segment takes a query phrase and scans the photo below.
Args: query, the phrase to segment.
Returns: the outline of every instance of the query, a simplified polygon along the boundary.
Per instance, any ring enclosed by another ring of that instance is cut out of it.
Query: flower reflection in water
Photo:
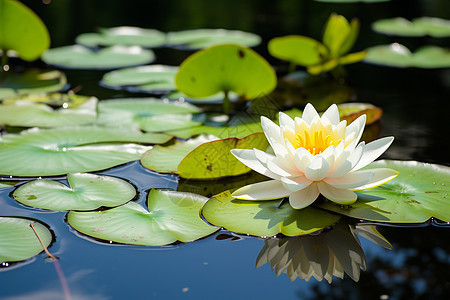
[[[366,263],[365,256],[358,237],[359,235],[379,245],[388,249],[392,249],[391,245],[372,225],[349,225],[341,222],[331,230],[315,235],[266,239],[264,246],[257,258],[256,269],[269,262],[272,269],[278,277],[281,273],[286,273],[293,282],[298,277],[307,281],[312,277],[319,281],[326,279],[331,284],[333,275],[342,279],[345,273],[355,281],[358,281],[360,276],[360,270],[366,270]]]

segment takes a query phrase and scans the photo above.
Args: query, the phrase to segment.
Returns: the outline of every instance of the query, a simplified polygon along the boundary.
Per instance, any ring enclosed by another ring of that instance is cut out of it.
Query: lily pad
[[[178,89],[189,97],[200,98],[214,95],[222,91],[227,93],[232,91],[239,95],[248,99],[252,99],[269,93],[275,88],[277,80],[275,72],[265,59],[251,49],[242,46],[231,44],[225,44],[214,46],[197,52],[190,56],[181,64],[180,69],[175,78],[175,83]]]
[[[394,67],[438,68],[446,68],[450,67],[450,50],[436,46],[424,46],[420,48],[413,54],[409,49],[402,45],[397,43],[392,44],[375,46],[368,49],[368,54],[364,61],[370,63]]]
[[[375,106],[369,103],[362,103],[353,102],[347,103],[338,104],[339,114],[341,120],[346,120],[348,125],[360,116],[364,114],[366,115],[366,125],[372,124],[377,121],[381,118],[383,112],[381,108]]]
[[[76,37],[76,43],[89,47],[106,46],[120,45],[129,46],[140,46],[144,48],[152,48],[161,46],[165,44],[166,36],[164,33],[155,29],[150,29],[127,26],[119,26],[121,27],[101,28],[98,33],[84,33]]]
[[[17,182],[13,182],[4,181],[0,182],[0,189],[5,188],[9,188],[14,186]]]
[[[398,161],[384,160],[370,164],[367,168],[390,168],[400,172],[399,176],[391,181],[373,189],[358,192],[358,200],[349,207],[341,207],[327,202],[320,204],[320,207],[329,210],[358,219],[390,223],[421,223],[426,221],[433,217],[446,222],[450,222],[450,204],[449,200],[450,176],[450,168],[445,166],[424,163],[413,161]]]
[[[35,103],[46,104],[52,107],[73,108],[77,108],[82,105],[88,101],[92,100],[94,97],[89,96],[79,95],[69,92],[70,93],[36,93],[19,96],[16,96],[3,99],[1,103],[5,105],[12,105],[19,101],[26,101]]]
[[[218,137],[222,139],[231,138],[243,138],[253,133],[259,132],[263,132],[260,122],[251,122],[253,123],[248,123],[231,126],[218,127],[205,125],[183,129],[172,131],[166,132],[180,138],[186,139],[200,134],[210,134]]]
[[[147,168],[161,173],[176,173],[178,166],[183,159],[193,150],[200,145],[206,142],[218,139],[214,136],[207,136],[201,135],[196,138],[190,139],[186,141],[182,141],[176,140],[174,144],[166,147],[156,145],[145,153],[142,156],[140,160],[142,165]]]
[[[222,103],[225,96],[224,92],[220,92],[214,95],[206,97],[200,98],[195,98],[187,96],[179,91],[175,91],[165,95],[164,97],[169,99],[172,100],[177,100],[182,99],[185,101],[192,103]],[[231,102],[235,102],[235,101],[239,100],[239,95],[233,92],[229,92],[228,96]]]
[[[263,133],[255,133],[241,139],[235,138],[230,138],[204,143],[199,146],[189,153],[180,163],[177,170],[178,174],[183,178],[196,179],[213,179],[230,176],[235,176],[244,174],[252,170],[240,162],[230,152],[231,149],[259,149],[265,151],[269,145],[265,136]]]
[[[199,108],[191,104],[178,101],[163,101],[153,98],[130,98],[128,99],[117,99],[100,102],[98,106],[99,114],[97,124],[101,126],[110,127],[116,127],[140,129],[149,132],[157,132],[177,130],[201,125],[205,119],[205,114],[199,114],[200,110]]]
[[[99,212],[81,212],[69,211],[67,218],[68,223],[78,231],[89,236],[108,241],[127,244],[157,246],[172,244],[177,241],[184,242],[190,242],[214,233],[218,228],[209,225],[200,218],[199,211],[208,198],[194,194],[171,191],[160,191],[152,189],[148,196],[148,211],[137,203],[131,202],[119,207]]]
[[[410,21],[404,18],[398,17],[397,18],[383,19],[377,21],[372,24],[372,29],[377,32],[389,35],[406,36],[415,37],[419,37],[428,35],[437,38],[450,37],[450,21],[445,19],[426,17],[417,18]]]
[[[97,113],[97,98],[93,97],[92,98],[80,106],[72,109],[68,108],[53,109],[53,108],[45,104],[41,104],[24,100],[22,101],[16,101],[12,104],[8,105],[4,104],[0,105],[0,124],[12,126],[29,127],[51,127],[72,126],[92,124],[96,121]]]
[[[50,39],[48,31],[45,25],[39,17],[30,9],[19,1],[4,0],[0,0],[0,26],[1,30],[0,39],[0,49],[3,50],[4,55],[9,50],[14,51],[22,60],[30,61],[38,59],[41,55],[50,45]]]
[[[202,210],[203,217],[211,224],[222,227],[233,232],[258,236],[274,236],[280,233],[289,236],[295,236],[309,234],[333,225],[340,219],[339,215],[333,214],[311,206],[300,210],[295,210],[286,202],[280,206],[280,200],[262,201],[245,201],[236,199],[232,197],[230,192],[226,191],[210,199],[204,206]]]
[[[124,180],[109,176],[98,175],[86,173],[76,173],[67,175],[68,186],[58,181],[43,179],[39,179],[25,183],[17,188],[13,193],[13,197],[19,202],[28,206],[50,210],[62,211],[67,210],[75,210],[80,211],[93,210],[103,206],[108,207],[112,207],[121,205],[132,199],[136,194],[136,190],[131,184]]]
[[[63,72],[55,70],[50,71],[46,70],[30,69],[22,73],[18,73],[8,72],[6,77],[5,75],[0,82],[0,99],[32,93],[52,92],[60,90],[67,84],[67,80]]]
[[[178,70],[178,67],[163,65],[149,65],[147,66],[142,66],[133,68],[129,68],[112,71],[105,74],[102,79],[101,84],[106,87],[114,89],[124,89],[133,92],[160,93],[166,93],[177,89],[174,82],[175,76]]]
[[[234,30],[218,29],[195,29],[193,30],[187,30],[175,32],[169,32],[167,35],[167,42],[170,46],[182,49],[193,50],[201,49],[220,44],[230,43],[237,44],[248,47],[253,47],[259,45],[262,39],[257,35],[252,33]]]
[[[101,70],[121,68],[146,64],[152,62],[155,58],[153,51],[142,48],[138,46],[122,46],[118,45],[109,47],[96,51],[93,50],[80,45],[71,45],[47,50],[42,56],[42,60],[48,64],[57,66],[61,68],[74,69],[103,69]]]
[[[30,225],[31,223],[35,227],[36,231],[46,247],[48,247],[52,241],[53,237],[49,229],[39,221],[15,217],[0,217],[0,262],[15,262],[25,260],[33,257],[44,250],[35,233]]]
[[[27,131],[23,131],[19,134],[11,134],[3,135],[0,140],[0,174],[18,176],[50,176],[74,173],[96,171],[108,168],[131,161],[139,159],[142,154],[149,150],[151,146],[144,146],[135,143],[153,144],[166,142],[172,138],[170,135],[148,133],[144,134],[135,131],[92,127],[71,127],[69,128],[50,129],[44,130],[32,129]]]

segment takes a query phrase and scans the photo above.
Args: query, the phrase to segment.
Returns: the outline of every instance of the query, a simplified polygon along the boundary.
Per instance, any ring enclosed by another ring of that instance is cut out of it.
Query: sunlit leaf
[[[383,113],[382,109],[371,104],[367,103],[359,103],[353,102],[349,103],[337,104],[341,120],[346,120],[348,125],[349,124],[363,114],[367,115],[366,116],[366,125],[372,124],[380,119]]]
[[[154,54],[151,50],[147,50],[137,46],[122,46],[118,45],[105,48],[95,51],[80,45],[71,45],[47,50],[42,56],[42,60],[48,64],[57,66],[61,68],[74,69],[112,69],[146,64],[152,62],[155,58]]]
[[[138,160],[143,153],[151,147],[137,144],[135,143],[153,144],[166,142],[172,137],[168,135],[151,133],[143,134],[135,131],[120,129],[110,129],[94,127],[70,127],[65,128],[41,130],[33,129],[16,134],[3,135],[0,140],[0,174],[4,175],[25,176],[49,176],[101,170],[131,161]]]
[[[12,126],[29,127],[52,127],[71,126],[92,124],[96,121],[97,113],[97,98],[93,97],[91,99],[80,106],[72,109],[68,108],[53,109],[53,108],[45,104],[41,104],[24,100],[22,101],[17,101],[12,104],[6,105],[0,105],[0,124]]]
[[[273,236],[281,233],[287,236],[297,236],[312,233],[333,225],[340,219],[340,216],[310,206],[304,209],[299,210],[293,209],[287,201],[280,206],[280,200],[264,201],[245,201],[232,198],[230,192],[227,191],[212,198],[206,203],[202,210],[203,217],[210,223],[224,228],[233,232],[253,235],[258,236]]]
[[[167,93],[176,89],[174,81],[175,75],[178,70],[178,67],[162,65],[151,65],[147,66],[141,66],[139,67],[122,69],[109,72],[104,75],[101,82],[105,87],[116,89],[124,89],[133,92]]]
[[[76,173],[67,175],[68,186],[58,181],[43,179],[39,179],[25,183],[17,188],[13,193],[13,197],[20,203],[33,207],[51,210],[57,210],[61,211],[68,210],[75,210],[79,211],[92,210],[103,206],[108,207],[112,207],[121,205],[132,199],[136,194],[136,190],[131,184],[124,180],[109,176],[98,175],[86,173]]]
[[[212,179],[230,176],[235,176],[248,173],[251,169],[241,163],[231,154],[230,150],[238,148],[241,149],[259,149],[265,151],[268,146],[267,139],[263,133],[255,133],[241,139],[233,138],[229,138],[205,143],[199,146],[189,153],[180,163],[177,170],[178,174],[182,177],[192,179]]]
[[[358,32],[357,25],[353,25],[353,27],[350,27],[350,24],[344,16],[336,14],[331,14],[325,26],[323,36],[323,41],[324,45],[328,47],[331,57],[337,57],[343,54],[342,48],[349,50],[353,44],[356,39],[357,33]],[[356,35],[352,31],[356,31]],[[349,42],[346,40],[350,38]]]
[[[45,104],[49,105],[53,107],[73,108],[77,108],[93,98],[94,97],[74,94],[69,92],[70,93],[36,93],[18,96],[11,97],[3,99],[1,103],[8,105],[12,105],[19,101],[23,101],[24,100],[29,102]]]
[[[174,144],[166,147],[160,146],[155,146],[142,155],[140,160],[142,165],[147,168],[161,173],[176,173],[179,164],[184,158],[188,154],[197,147],[203,143],[218,139],[213,136],[207,136],[201,135],[196,138],[191,139],[184,141],[176,140]]]
[[[276,75],[274,71],[267,61],[251,49],[242,46],[231,44],[225,44],[208,48],[197,52],[190,56],[181,64],[180,69],[175,78],[177,89],[190,97],[198,98],[211,96],[222,91],[226,92],[232,91],[241,96],[250,99],[269,93],[275,88],[276,82]]]
[[[53,239],[52,234],[48,228],[38,221],[23,218],[11,217],[0,217],[0,262],[14,262],[28,259],[38,254],[44,250],[30,224],[33,224],[36,231],[46,247],[48,247]]]
[[[166,133],[171,134],[177,137],[186,139],[200,134],[210,134],[218,137],[222,139],[229,138],[243,138],[253,133],[258,132],[263,132],[260,122],[254,122],[240,125],[219,127],[209,126],[204,125],[200,126],[183,129],[172,131]]]
[[[31,93],[54,92],[62,89],[67,83],[64,73],[56,70],[50,71],[33,69],[29,69],[22,73],[18,73],[8,72],[0,82],[0,99]]]
[[[0,0],[0,48],[4,53],[12,49],[20,58],[27,61],[31,61],[39,58],[44,51],[50,46],[50,39],[48,31],[41,19],[31,10],[20,2],[13,0]]]
[[[396,18],[386,19],[382,19],[377,21],[372,24],[372,29],[377,32],[386,34],[391,35],[406,36],[417,37],[429,35],[430,36],[439,38],[440,37],[450,37],[450,21],[445,19],[426,17],[417,18],[410,21],[404,18],[398,17]]]
[[[137,203],[131,202],[119,207],[99,212],[78,212],[72,211],[68,213],[67,220],[72,227],[86,235],[107,241],[127,244],[157,246],[171,244],[177,241],[190,242],[213,233],[219,229],[209,225],[200,218],[199,211],[208,198],[194,194],[171,191],[165,191],[151,190],[148,196],[148,211]]]
[[[396,161],[384,160],[370,164],[367,168],[390,168],[400,172],[399,176],[389,182],[372,189],[358,192],[358,200],[349,207],[343,207],[327,202],[320,204],[320,207],[329,210],[355,218],[359,219],[382,222],[395,223],[421,223],[426,221],[433,217],[446,222],[450,222],[450,204],[449,200],[450,174],[450,168],[445,166],[424,163],[413,161]]]
[[[175,91],[163,96],[171,100],[177,100],[182,99],[188,102],[193,103],[219,103],[223,102],[224,96],[225,98],[224,92],[220,92],[214,95],[206,97],[198,98],[189,97],[182,93],[178,91]],[[233,102],[239,100],[239,95],[233,92],[229,92],[228,96],[231,102]]]
[[[89,47],[106,46],[120,45],[129,46],[140,46],[146,48],[158,47],[165,44],[166,37],[164,33],[155,29],[150,29],[126,26],[119,26],[121,27],[104,28],[100,29],[99,33],[84,33],[76,37],[76,43]]]
[[[261,43],[261,38],[257,35],[252,33],[234,30],[216,29],[195,29],[193,30],[187,30],[175,32],[169,32],[167,35],[167,42],[170,46],[183,49],[196,50],[201,49],[220,44],[229,43],[237,44],[248,47],[256,46]]]

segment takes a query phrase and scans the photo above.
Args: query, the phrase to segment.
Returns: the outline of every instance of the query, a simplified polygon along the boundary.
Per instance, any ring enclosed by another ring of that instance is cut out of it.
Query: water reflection
[[[313,277],[319,281],[326,280],[331,284],[333,276],[343,279],[345,273],[355,281],[359,280],[361,270],[366,270],[366,259],[358,235],[363,237],[379,245],[388,249],[392,249],[391,244],[376,230],[375,226],[367,225],[350,225],[340,221],[333,229],[314,235],[266,239],[264,245],[257,258],[256,269],[270,262],[270,266],[277,276],[283,273],[287,274],[293,282],[297,277],[308,281]]]

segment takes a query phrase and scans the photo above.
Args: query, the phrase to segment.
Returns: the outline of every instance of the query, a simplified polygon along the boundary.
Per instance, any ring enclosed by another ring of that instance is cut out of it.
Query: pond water
[[[224,230],[195,242],[159,247],[131,246],[105,243],[79,234],[65,222],[66,212],[52,212],[24,207],[11,197],[12,188],[0,189],[0,215],[5,216],[22,216],[41,220],[50,226],[55,238],[49,250],[61,260],[54,262],[47,259],[44,252],[30,260],[0,269],[0,299],[258,299],[446,299],[450,293],[450,230],[448,224],[434,221],[416,226],[383,226],[378,229],[392,244],[394,250],[388,250],[361,237],[368,270],[362,272],[358,283],[346,276],[343,280],[334,277],[332,283],[298,279],[292,282],[285,273],[277,277],[268,264],[255,269],[257,257],[264,245],[264,240],[255,237],[239,236]],[[322,25],[333,10],[349,18],[358,16],[362,25],[360,37],[354,49],[359,50],[372,45],[385,43],[393,38],[375,34],[370,29],[370,25],[375,19],[400,16],[411,18],[427,15],[450,19],[450,4],[447,0],[419,1],[396,1],[374,4],[325,4],[312,1],[153,1],[54,1],[47,5],[37,1],[22,1],[39,14],[47,25],[51,34],[53,47],[72,44],[75,36],[84,32],[92,32],[98,27],[127,25],[156,28],[163,31],[197,28],[215,28],[220,27],[254,32],[262,35],[263,43],[255,49],[264,56],[282,73],[286,66],[268,55],[265,47],[269,38],[290,34],[302,34],[319,38]],[[395,142],[381,158],[401,160],[414,160],[450,166],[448,126],[450,69],[396,69],[358,63],[347,67],[348,83],[355,91],[355,100],[372,103],[382,108],[384,113],[380,123],[380,136],[395,135]],[[178,176],[159,174],[145,169],[137,161],[97,173],[125,178],[137,187],[139,194],[137,202],[144,205],[150,188],[177,189]],[[144,96],[103,88],[98,84],[104,72],[96,71],[65,71],[71,87],[81,86],[80,95],[96,95],[99,99]],[[154,63],[177,65],[192,52],[162,48],[155,50],[157,59]],[[398,38],[411,47],[428,43],[449,47],[449,39],[415,38]]]

